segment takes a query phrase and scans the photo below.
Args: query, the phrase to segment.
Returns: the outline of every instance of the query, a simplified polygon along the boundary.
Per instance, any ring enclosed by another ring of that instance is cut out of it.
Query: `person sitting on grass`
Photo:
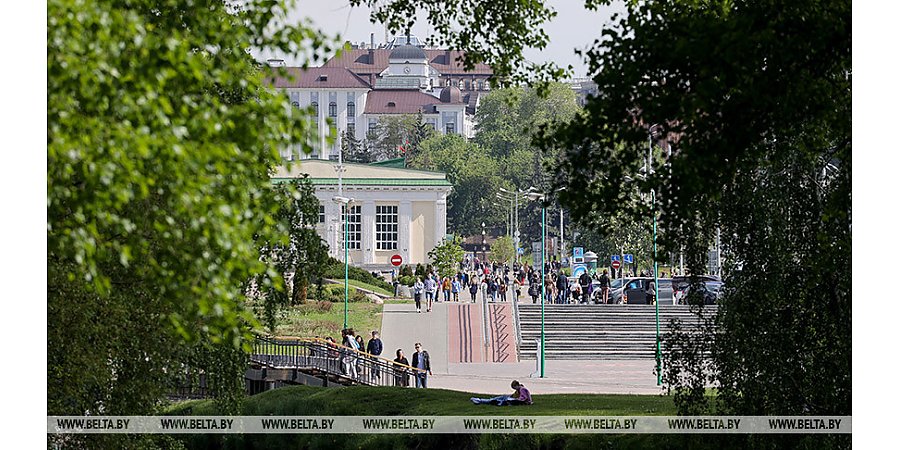
[[[470,399],[474,404],[493,404],[498,406],[515,405],[531,405],[533,402],[530,393],[526,387],[515,380],[512,380],[511,386],[515,391],[513,395],[503,395],[487,399],[483,399],[474,397]]]

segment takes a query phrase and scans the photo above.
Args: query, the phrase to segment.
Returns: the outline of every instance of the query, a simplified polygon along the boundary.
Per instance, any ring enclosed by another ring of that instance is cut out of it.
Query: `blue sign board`
[[[618,261],[620,260],[620,256],[618,255],[611,255],[611,261]]]
[[[629,264],[633,264],[633,255],[631,254],[624,254],[624,263]]]
[[[520,255],[524,255],[524,248],[521,248],[521,247],[517,249],[517,253]]]
[[[583,258],[584,256],[584,248],[582,247],[574,247],[573,250],[573,258],[578,259]]]
[[[585,264],[575,264],[573,267],[572,275],[575,277],[580,277],[580,275],[586,272],[587,268]]]

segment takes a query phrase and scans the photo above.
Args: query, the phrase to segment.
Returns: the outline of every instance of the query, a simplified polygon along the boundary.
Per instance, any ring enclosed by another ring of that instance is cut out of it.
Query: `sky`
[[[581,0],[550,0],[546,3],[557,11],[557,15],[551,22],[545,24],[545,31],[551,40],[544,51],[530,49],[525,52],[525,58],[536,63],[551,61],[562,67],[573,65],[575,77],[586,76],[587,65],[574,52],[575,48],[586,49],[599,37],[603,26],[608,23],[614,12],[624,12],[624,6],[620,3],[612,7],[604,7],[596,11],[585,10]],[[304,18],[310,19],[315,27],[332,36],[341,35],[341,41],[348,40],[357,43],[370,41],[370,33],[375,33],[376,43],[384,42],[385,30],[381,24],[372,24],[369,19],[369,9],[362,7],[350,8],[348,0],[298,0],[296,6],[289,15],[289,20],[298,21]],[[421,14],[411,32],[424,40],[432,31]],[[275,56],[283,58],[289,66],[300,65],[300,61],[281,55],[260,54],[263,59]]]

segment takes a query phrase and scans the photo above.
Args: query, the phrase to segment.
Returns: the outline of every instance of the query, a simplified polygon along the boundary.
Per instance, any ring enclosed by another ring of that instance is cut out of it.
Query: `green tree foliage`
[[[703,388],[715,381],[720,387],[719,410],[751,414],[850,414],[850,287],[845,264],[850,260],[851,86],[851,2],[844,0],[683,1],[627,3],[627,14],[616,18],[584,56],[600,92],[565,126],[545,126],[537,143],[544,149],[565,148],[552,189],[577,220],[599,229],[608,229],[610,220],[623,214],[643,221],[659,213],[663,252],[683,249],[689,270],[703,273],[712,233],[719,225],[731,263],[726,274],[728,288],[716,321],[719,330],[713,335],[675,334],[669,342],[666,382],[677,396],[682,412],[705,411]],[[478,17],[498,19],[493,12],[513,2],[474,1],[466,4]],[[522,19],[502,17],[485,29],[516,29]],[[450,27],[456,12],[430,15],[429,20]],[[647,158],[648,145],[667,158]],[[611,2],[607,0],[585,1],[590,9]],[[655,204],[635,193],[656,192]],[[704,348],[712,352],[712,359],[698,358]],[[466,35],[447,31],[464,45]],[[634,181],[628,189],[621,188],[628,175]],[[401,5],[395,19],[403,18]]]
[[[515,256],[515,251],[513,239],[508,236],[501,236],[496,239],[490,248],[491,252],[491,259],[503,263],[511,262]]]
[[[314,194],[314,188],[305,173],[304,176],[276,186],[273,194],[280,207],[274,216],[281,226],[288,231],[288,241],[263,242],[260,246],[260,259],[268,265],[274,267],[274,272],[282,279],[291,281],[284,287],[270,279],[267,273],[254,278],[253,287],[258,289],[261,297],[258,303],[263,313],[263,322],[270,331],[274,331],[276,324],[276,313],[285,306],[307,303],[309,285],[316,282],[323,274],[329,258],[327,248],[315,229],[318,220],[320,203]]]
[[[409,168],[446,172],[448,180],[454,185],[453,190],[448,197],[448,227],[454,234],[469,235],[480,233],[482,221],[492,224],[503,223],[504,209],[493,205],[490,196],[501,188],[512,188],[501,177],[496,159],[490,157],[485,149],[459,135],[437,135],[423,142],[418,150],[409,161]]]
[[[172,378],[188,367],[207,370],[221,399],[240,394],[243,343],[256,319],[244,305],[242,286],[252,273],[264,271],[253,236],[261,232],[273,242],[288,231],[277,225],[278,204],[273,199],[268,172],[279,160],[278,149],[302,144],[312,128],[306,114],[289,115],[285,97],[266,89],[265,73],[246,52],[252,46],[292,53],[305,48],[308,59],[329,51],[319,34],[304,24],[284,27],[274,23],[288,8],[282,1],[245,1],[239,9],[217,0],[169,1],[130,0],[82,2],[51,0],[48,5],[48,134],[47,177],[48,413],[56,415],[109,414],[127,415],[151,413],[171,386]]]
[[[376,162],[401,157],[407,158],[409,154],[416,153],[420,144],[434,133],[431,127],[425,124],[421,114],[414,115],[406,114],[402,115],[382,117],[375,128],[368,131],[363,142],[355,140],[344,141],[345,155],[349,157],[348,161],[365,162]]]
[[[470,71],[478,63],[486,62],[492,65],[494,76],[493,85],[500,86],[507,82],[518,83],[528,80],[547,81],[561,77],[566,71],[551,63],[531,63],[526,60],[523,51],[528,48],[544,49],[550,40],[540,24],[556,16],[555,12],[539,0],[514,0],[465,2],[450,8],[445,1],[433,0],[421,0],[413,2],[406,0],[350,0],[350,6],[364,5],[372,9],[371,22],[385,24],[388,30],[395,34],[408,32],[412,25],[418,12],[425,11],[435,32],[427,38],[431,44],[449,48],[466,49],[466,54],[462,62],[465,69]]]
[[[444,240],[441,244],[434,247],[428,254],[437,273],[441,277],[451,277],[455,275],[458,269],[458,265],[463,259],[465,253],[462,247],[462,240],[458,237],[451,240]]]

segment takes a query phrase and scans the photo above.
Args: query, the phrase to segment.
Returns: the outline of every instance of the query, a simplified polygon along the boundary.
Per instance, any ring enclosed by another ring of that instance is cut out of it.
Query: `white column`
[[[411,231],[412,209],[411,201],[405,200],[399,202],[398,209],[398,252],[405,263],[411,262],[410,258],[411,242]]]
[[[438,194],[438,199],[435,203],[435,245],[439,244],[446,234],[447,207],[446,198],[447,194],[442,192]]]
[[[340,245],[341,241],[341,233],[343,233],[343,226],[340,205],[329,199],[327,200],[319,200],[324,204],[326,215],[327,236],[326,240],[329,247],[329,254],[338,260],[343,261],[344,256]]]
[[[361,208],[361,235],[361,248],[363,252],[363,264],[375,264],[375,213],[376,209],[374,200],[367,200],[362,203]]]

